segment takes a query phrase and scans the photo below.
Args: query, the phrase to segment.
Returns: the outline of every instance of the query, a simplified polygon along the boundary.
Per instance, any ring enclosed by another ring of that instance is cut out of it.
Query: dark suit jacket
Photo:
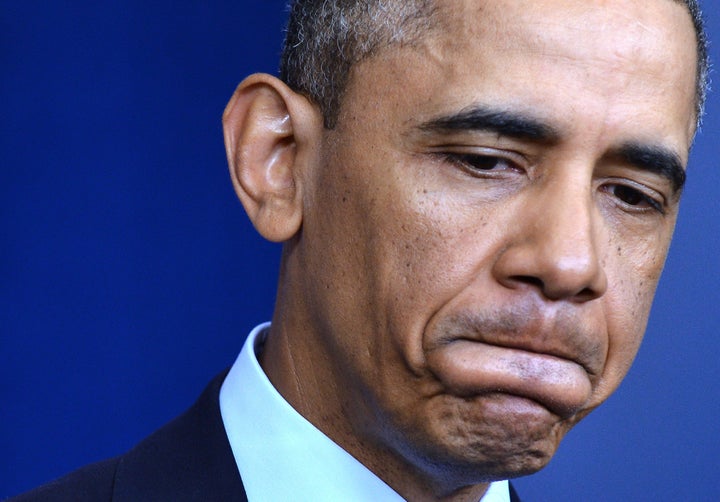
[[[222,373],[211,382],[194,405],[186,412],[144,440],[124,455],[90,465],[32,491],[9,500],[8,502],[91,502],[108,501],[117,502],[248,501],[246,496],[222,422],[219,405],[219,392],[226,373]],[[511,502],[519,502],[519,498],[511,486]]]
[[[115,502],[174,501],[248,501],[223,426],[219,406],[219,391],[225,376],[224,372],[212,381],[194,405],[186,412],[141,442],[126,454],[88,466],[10,501],[15,502],[88,502],[111,501]]]

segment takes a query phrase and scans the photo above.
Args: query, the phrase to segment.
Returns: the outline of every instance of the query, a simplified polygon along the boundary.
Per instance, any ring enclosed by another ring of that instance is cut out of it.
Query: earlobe
[[[236,191],[247,213],[258,232],[270,241],[281,242],[290,239],[299,231],[302,221],[302,203],[303,175],[307,163],[312,161],[308,153],[314,151],[323,124],[319,112],[305,97],[294,92],[276,78],[265,74],[257,74],[249,77],[239,85],[226,108],[223,117],[225,143],[231,177]]]

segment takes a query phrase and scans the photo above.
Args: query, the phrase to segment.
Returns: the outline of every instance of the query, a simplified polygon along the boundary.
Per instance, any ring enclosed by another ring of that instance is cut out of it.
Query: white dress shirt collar
[[[335,502],[339,500],[358,501],[403,501],[402,497],[364,466],[293,409],[272,385],[260,366],[256,354],[262,349],[269,322],[258,326],[250,333],[239,356],[225,379],[220,392],[220,404],[222,419],[249,501],[322,501]],[[481,502],[509,502],[508,481],[493,482]]]

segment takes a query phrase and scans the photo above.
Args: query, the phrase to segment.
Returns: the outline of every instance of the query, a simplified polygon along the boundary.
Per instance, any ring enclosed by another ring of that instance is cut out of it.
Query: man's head
[[[457,0],[411,3],[426,15],[405,17],[400,7],[386,7],[385,16],[406,35],[383,32],[382,42],[347,56],[351,63],[329,93],[298,92],[267,74],[249,77],[237,90],[224,115],[229,160],[236,190],[256,228],[268,239],[285,242],[278,298],[272,329],[261,362],[273,383],[296,409],[408,499],[482,493],[482,482],[534,472],[549,462],[565,432],[613,393],[628,370],[638,348],[675,223],[688,153],[695,128],[697,102],[697,36],[685,4],[668,0],[542,0]],[[369,23],[363,9],[339,24]]]

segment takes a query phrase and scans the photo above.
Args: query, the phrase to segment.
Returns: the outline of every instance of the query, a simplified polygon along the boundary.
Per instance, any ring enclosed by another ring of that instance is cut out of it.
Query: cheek
[[[492,261],[501,238],[500,230],[504,226],[488,223],[497,221],[490,208],[467,204],[446,191],[434,189],[427,183],[418,182],[419,189],[394,198],[393,211],[395,222],[384,226],[389,231],[384,235],[379,235],[374,246],[376,262],[372,268],[378,271],[377,312],[383,314],[382,324],[391,337],[394,350],[416,376],[426,375],[427,369],[424,339],[428,326],[439,313],[446,310],[479,283],[487,284],[491,277]]]
[[[384,240],[389,244],[379,265],[388,281],[387,285],[400,297],[392,300],[405,300],[420,307],[423,303],[428,308],[437,308],[465,282],[475,270],[477,249],[473,249],[467,243],[473,240],[474,228],[469,225],[467,217],[447,198],[442,202],[421,193],[395,212],[403,223],[396,228]],[[482,239],[477,238],[478,247],[483,247]]]
[[[636,242],[631,239],[625,239],[621,245],[616,243],[608,248],[614,250],[607,260],[606,269],[608,273],[609,287],[604,299],[604,304],[608,338],[608,355],[602,382],[598,389],[598,394],[608,394],[616,388],[628,371],[637,353],[642,341],[656,288],[658,283],[664,262],[670,237],[670,232],[656,238]]]
[[[432,296],[433,292],[454,281],[466,268],[465,262],[470,258],[464,243],[465,236],[473,231],[468,222],[470,218],[469,211],[464,211],[453,199],[452,194],[437,189],[428,182],[418,180],[390,187],[371,214],[372,221],[380,223],[376,227],[379,233],[372,246],[383,251],[378,257],[382,275],[388,278],[390,287],[397,286],[406,287],[422,296]]]
[[[323,322],[327,333],[357,333],[353,338],[334,340],[335,349],[343,353],[346,363],[361,365],[356,370],[368,374],[395,373],[393,367],[405,368],[409,365],[418,370],[422,365],[421,342],[427,320],[463,286],[473,274],[477,251],[469,241],[483,242],[480,236],[484,221],[475,208],[462,207],[430,172],[406,160],[383,154],[377,148],[368,153],[341,151],[332,159],[318,181],[319,190],[310,195],[303,229],[307,242],[333,243],[316,254],[309,252],[303,257],[305,267],[318,271],[307,297],[321,299]],[[356,163],[346,159],[363,159]]]

